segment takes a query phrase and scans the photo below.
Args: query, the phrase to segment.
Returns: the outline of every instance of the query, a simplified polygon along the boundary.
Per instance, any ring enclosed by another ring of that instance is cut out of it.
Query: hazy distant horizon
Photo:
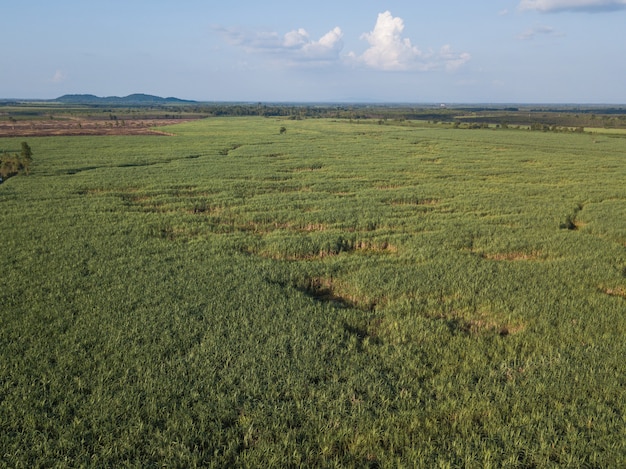
[[[555,107],[598,107],[603,108],[626,107],[626,102],[544,102],[476,102],[466,101],[452,102],[426,101],[422,102],[400,101],[385,101],[349,99],[343,100],[296,101],[233,100],[224,101],[216,100],[202,100],[190,98],[182,98],[172,95],[164,96],[150,95],[146,93],[138,92],[123,96],[99,96],[92,93],[69,93],[51,98],[10,98],[0,97],[0,102],[53,102],[65,96],[94,96],[100,98],[124,98],[135,95],[146,95],[166,99],[172,98],[191,101],[200,104],[216,104],[220,105],[235,104],[241,104],[252,105],[256,104],[271,105],[349,105],[402,106],[453,107],[460,107],[467,106],[471,107],[492,106],[499,107],[532,106]]]

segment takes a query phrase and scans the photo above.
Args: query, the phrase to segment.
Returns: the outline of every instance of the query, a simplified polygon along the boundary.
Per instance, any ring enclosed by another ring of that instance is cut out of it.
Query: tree
[[[20,155],[23,160],[26,160],[30,162],[32,161],[32,150],[30,146],[29,146],[27,142],[21,142],[21,150]]]
[[[32,162],[32,150],[30,146],[29,146],[27,142],[21,142],[20,164],[25,173],[29,174],[30,165]]]

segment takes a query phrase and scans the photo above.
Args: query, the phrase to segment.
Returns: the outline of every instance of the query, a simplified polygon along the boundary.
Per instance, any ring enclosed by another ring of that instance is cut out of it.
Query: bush
[[[21,152],[10,154],[5,151],[0,159],[0,178],[4,180],[21,173],[29,174],[30,166],[32,159],[32,151],[27,142],[21,142]]]

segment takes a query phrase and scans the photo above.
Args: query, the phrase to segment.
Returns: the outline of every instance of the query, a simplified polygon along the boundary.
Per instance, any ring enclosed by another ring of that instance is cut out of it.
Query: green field
[[[626,139],[617,134],[584,134],[495,129],[467,130],[399,122],[229,117],[200,120],[167,128],[174,136],[28,137],[34,160],[29,175],[14,176],[0,186],[0,467],[519,467],[626,467]],[[17,152],[23,139],[0,138],[0,151]]]

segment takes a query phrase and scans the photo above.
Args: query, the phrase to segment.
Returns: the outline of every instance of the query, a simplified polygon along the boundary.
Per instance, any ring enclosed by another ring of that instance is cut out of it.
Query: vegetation
[[[304,119],[248,117],[203,119],[161,129],[174,136],[39,137],[29,140],[38,161],[29,178],[12,178],[0,186],[0,273],[0,459],[8,467],[72,466],[346,467],[626,467],[626,342],[626,163],[624,134],[529,132],[511,129],[462,130],[420,122],[369,119]],[[0,147],[16,148],[20,140],[3,138]]]
[[[9,154],[8,152],[4,151],[0,158],[0,182],[18,174],[23,173],[28,174],[30,170],[30,166],[32,162],[32,151],[27,142],[21,142],[21,149],[20,153]]]
[[[434,125],[476,129],[480,128],[527,129],[543,131],[583,131],[587,128],[594,129],[626,129],[626,106],[592,106],[566,105],[549,107],[538,105],[511,106],[423,105],[397,104],[352,104],[330,103],[323,104],[281,103],[214,103],[186,101],[175,98],[162,98],[150,95],[136,94],[122,98],[116,97],[101,98],[91,95],[66,95],[51,101],[0,102],[0,125],[4,114],[11,123],[22,120],[49,119],[110,119],[112,115],[117,119],[182,119],[206,117],[280,117],[291,120],[300,120],[306,118],[322,118],[343,119],[360,122],[376,119],[381,124],[390,123],[397,124],[409,121],[420,121]]]

